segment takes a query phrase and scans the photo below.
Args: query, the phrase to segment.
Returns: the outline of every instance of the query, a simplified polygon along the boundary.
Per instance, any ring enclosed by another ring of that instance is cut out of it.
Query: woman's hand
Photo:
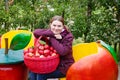
[[[53,36],[57,37],[55,38],[58,39],[62,39],[62,36],[59,34],[57,34]]]

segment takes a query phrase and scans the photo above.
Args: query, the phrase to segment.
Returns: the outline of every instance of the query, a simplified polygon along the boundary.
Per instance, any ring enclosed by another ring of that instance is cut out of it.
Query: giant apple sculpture
[[[8,32],[2,35],[0,42],[1,43],[0,46],[1,44],[0,55],[0,80],[28,80],[27,77],[28,79],[27,75],[28,77],[28,70],[24,63],[23,53],[23,49],[24,49],[33,45],[34,43],[34,38],[32,34],[33,33],[28,31],[22,30],[15,30]]]
[[[76,53],[74,54],[85,55],[83,56],[70,67],[67,73],[67,77],[66,75],[67,80],[117,80],[118,76],[118,68],[116,55],[112,47],[111,47],[102,41],[99,42],[101,43],[96,43],[95,41],[94,46],[86,46],[94,43],[90,43],[82,45],[80,49],[76,51],[78,52]],[[88,54],[88,55],[85,54],[89,53]]]

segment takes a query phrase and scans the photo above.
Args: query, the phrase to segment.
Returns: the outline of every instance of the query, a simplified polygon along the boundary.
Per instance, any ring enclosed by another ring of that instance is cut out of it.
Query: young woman
[[[47,78],[56,78],[65,77],[67,72],[67,71],[69,68],[74,62],[74,60],[72,54],[72,48],[73,36],[71,32],[70,32],[66,26],[65,26],[63,17],[59,16],[55,16],[50,20],[49,27],[48,29],[37,29],[33,32],[35,37],[38,38],[41,36],[45,37],[49,37],[49,41],[51,46],[55,49],[60,56],[60,62],[57,69],[54,72],[46,74],[39,74],[32,72],[30,72],[30,80],[47,80]]]

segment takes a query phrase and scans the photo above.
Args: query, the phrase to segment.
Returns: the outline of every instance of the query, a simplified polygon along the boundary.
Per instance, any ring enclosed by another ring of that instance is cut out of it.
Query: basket
[[[56,70],[56,69],[58,65],[60,60],[59,59],[59,55],[57,54],[54,56],[52,56],[44,58],[40,58],[32,57],[32,58],[25,55],[24,56],[24,63],[25,63],[29,70],[35,73],[43,74],[50,73]],[[36,42],[37,45],[38,40],[42,39],[41,38],[41,36]]]
[[[43,74],[47,73],[51,73],[51,72],[55,71],[59,63],[59,56],[57,53],[57,55],[52,57],[46,58],[32,58],[25,56],[24,57],[24,62],[30,71],[31,70],[33,72]]]

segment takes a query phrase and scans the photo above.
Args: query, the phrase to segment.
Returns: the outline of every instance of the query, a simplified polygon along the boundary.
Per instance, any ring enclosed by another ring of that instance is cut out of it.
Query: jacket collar
[[[65,37],[69,32],[65,29],[64,31],[60,33],[62,36],[63,37]]]

